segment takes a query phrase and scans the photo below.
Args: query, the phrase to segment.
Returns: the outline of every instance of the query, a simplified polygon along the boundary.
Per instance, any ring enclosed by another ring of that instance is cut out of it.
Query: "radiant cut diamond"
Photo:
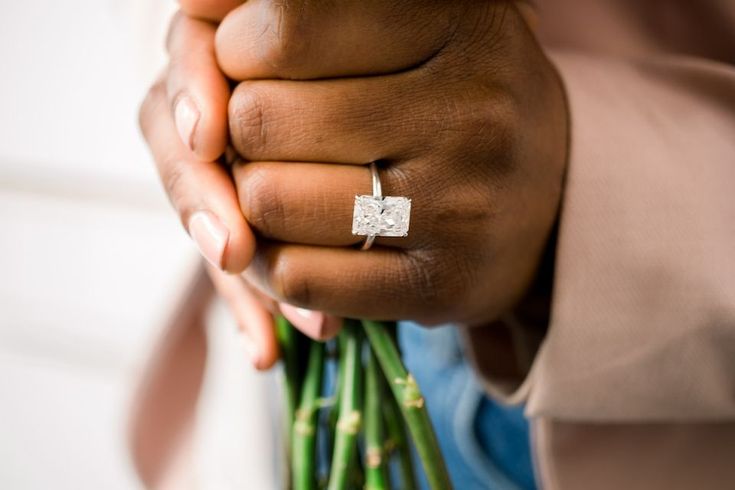
[[[388,237],[401,237],[408,236],[411,202],[409,198],[390,196],[376,197],[368,195],[355,196],[352,230],[352,234],[368,236],[370,235]]]

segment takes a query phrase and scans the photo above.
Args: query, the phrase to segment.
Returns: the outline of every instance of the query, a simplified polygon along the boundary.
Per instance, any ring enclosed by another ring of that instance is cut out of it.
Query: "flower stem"
[[[398,459],[398,467],[400,487],[405,490],[417,490],[416,475],[413,462],[410,445],[408,439],[404,422],[401,417],[399,409],[394,398],[390,397],[383,405],[384,413],[388,435],[389,452],[395,451]]]
[[[333,455],[328,490],[344,490],[350,481],[351,473],[350,469],[355,460],[357,436],[361,425],[361,416],[359,401],[362,369],[361,358],[361,343],[359,323],[354,321],[347,320],[340,334],[341,342],[339,384],[339,396],[340,402]]]
[[[397,348],[385,324],[372,321],[363,321],[365,332],[391,388],[411,434],[421,461],[429,486],[433,490],[448,490],[452,488],[449,476],[422,396],[418,386],[412,375],[408,373],[401,361]]]
[[[290,464],[292,444],[291,434],[294,422],[296,407],[298,402],[299,384],[298,350],[296,340],[296,332],[293,326],[282,316],[276,317],[276,334],[281,354],[281,359],[283,363],[284,387],[284,396],[286,405],[285,416],[286,437],[285,446],[287,449],[287,458]]]
[[[312,490],[316,488],[316,433],[320,391],[324,361],[324,344],[317,342],[311,342],[306,373],[305,375],[299,407],[295,414],[292,438],[292,465],[293,469],[292,484],[294,490]]]
[[[365,405],[364,414],[365,452],[364,458],[365,474],[365,490],[387,490],[389,486],[389,477],[385,460],[384,441],[385,433],[382,412],[382,389],[381,382],[383,377],[372,349],[368,349],[367,359],[365,369]]]

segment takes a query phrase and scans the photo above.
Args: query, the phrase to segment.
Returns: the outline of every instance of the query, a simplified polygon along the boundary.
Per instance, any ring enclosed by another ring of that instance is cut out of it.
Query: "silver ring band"
[[[371,162],[369,166],[371,174],[372,180],[372,187],[373,197],[377,198],[382,197],[382,187],[378,172],[377,164],[375,162]]]
[[[360,250],[364,251],[370,249],[375,241],[376,235],[368,235],[362,245],[360,249]]]
[[[368,165],[371,173],[372,187],[372,194],[374,198],[382,198],[382,186],[379,175],[377,165],[374,160]],[[360,249],[364,251],[369,250],[372,246],[375,240],[376,236],[375,234],[369,234],[366,238],[363,244]]]

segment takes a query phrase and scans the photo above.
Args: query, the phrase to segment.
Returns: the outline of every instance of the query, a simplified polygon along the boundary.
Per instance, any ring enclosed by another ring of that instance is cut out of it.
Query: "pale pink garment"
[[[481,344],[474,344],[474,358],[491,394],[526,403],[533,426],[535,453],[542,486],[547,489],[735,489],[735,186],[735,1],[669,1],[665,2],[541,0],[537,3],[542,43],[560,71],[568,93],[571,115],[571,151],[557,247],[551,321],[539,351],[516,341],[515,350],[534,358],[528,377],[515,375],[492,364]]]

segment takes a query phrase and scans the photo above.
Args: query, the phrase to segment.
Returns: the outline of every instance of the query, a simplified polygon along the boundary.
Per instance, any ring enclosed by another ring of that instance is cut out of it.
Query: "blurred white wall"
[[[173,1],[119,0],[73,0],[62,2],[47,0],[25,0],[21,2],[4,1],[0,18],[0,89],[0,155],[4,159],[3,167],[24,167],[18,170],[44,173],[51,171],[65,176],[114,179],[121,189],[131,188],[136,192],[151,192],[154,175],[135,123],[137,108],[147,86],[163,63],[163,39],[166,19],[174,6]]]
[[[124,432],[127,406],[134,382],[179,293],[190,279],[198,259],[165,200],[137,128],[137,108],[148,84],[162,65],[165,23],[175,3],[157,0],[3,0],[0,12],[0,283],[0,488],[9,490],[46,489],[68,490],[140,488],[127,459]]]

